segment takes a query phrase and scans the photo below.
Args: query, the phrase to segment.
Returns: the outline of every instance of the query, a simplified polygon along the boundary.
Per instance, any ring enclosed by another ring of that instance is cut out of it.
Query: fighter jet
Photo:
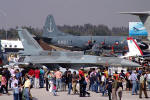
[[[126,46],[127,48],[127,40],[126,42],[127,37],[125,36],[78,36],[70,35],[70,34],[59,31],[55,23],[54,19],[52,15],[48,15],[46,19],[45,24],[43,28],[43,32],[42,36],[44,41],[48,43],[50,43],[54,45],[62,47],[73,50],[73,51],[80,50],[87,50],[91,49],[93,45],[91,44],[95,44],[91,41],[95,41],[97,44],[101,45],[101,47],[105,50],[111,50],[113,45],[114,49],[116,48],[114,47],[118,47],[115,49],[119,50],[118,49],[122,51],[123,51]],[[147,49],[148,47],[148,45],[144,43],[145,44],[141,43],[138,43],[141,49]],[[139,44],[144,44],[142,45]],[[140,40],[139,42],[141,42]],[[118,46],[115,46],[116,45]]]
[[[24,47],[24,51],[19,52],[21,55],[25,55],[19,59],[20,64],[21,63],[25,62],[24,63],[42,64],[46,65],[55,64],[68,64],[72,65],[77,64],[87,64],[102,65],[106,64],[110,65],[125,66],[136,67],[140,66],[139,64],[123,59],[115,57],[103,57],[88,55],[84,55],[83,52],[74,52],[56,51],[49,51],[43,50],[39,44],[37,42],[26,29],[18,29],[18,33]]]
[[[128,57],[132,57],[130,56],[134,57],[132,56],[136,57],[139,56],[143,56],[143,52],[139,46],[138,46],[136,41],[131,37],[128,37],[127,40],[128,44],[129,52],[128,52],[123,56],[120,58]]]

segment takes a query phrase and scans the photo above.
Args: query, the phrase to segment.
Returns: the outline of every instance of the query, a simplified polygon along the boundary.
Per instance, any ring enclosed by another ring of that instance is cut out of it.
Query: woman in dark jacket
[[[90,96],[90,93],[86,91],[86,86],[87,84],[85,80],[84,76],[80,75],[80,81],[79,79],[80,87],[80,97],[85,97],[87,93],[88,96]]]

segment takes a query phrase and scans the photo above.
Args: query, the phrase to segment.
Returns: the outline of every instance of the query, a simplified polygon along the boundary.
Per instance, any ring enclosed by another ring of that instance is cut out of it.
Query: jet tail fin
[[[131,37],[128,37],[127,40],[129,50],[128,55],[131,56],[143,56],[143,52],[142,51],[135,40]]]
[[[61,32],[62,31],[59,31],[55,23],[55,21],[52,15],[48,15],[46,19],[45,24],[43,28],[43,37],[49,38],[59,36],[64,36],[69,35],[69,34]]]
[[[18,33],[24,48],[24,52],[29,53],[27,54],[31,54],[38,53],[38,52],[43,50],[39,44],[37,42],[32,36],[26,29],[23,29],[19,28],[18,31]]]
[[[150,11],[146,11],[144,12],[121,12],[121,14],[129,14],[139,16],[140,19],[146,29],[148,33],[148,40],[150,40]]]

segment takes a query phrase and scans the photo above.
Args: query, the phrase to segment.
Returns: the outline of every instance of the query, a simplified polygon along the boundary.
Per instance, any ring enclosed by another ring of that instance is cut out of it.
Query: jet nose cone
[[[121,62],[121,64],[125,67],[140,67],[142,66],[137,63],[127,60],[123,59]]]

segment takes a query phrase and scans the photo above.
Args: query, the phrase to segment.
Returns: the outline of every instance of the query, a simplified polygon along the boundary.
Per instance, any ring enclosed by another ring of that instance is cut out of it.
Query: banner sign
[[[148,33],[144,26],[142,22],[129,22],[129,36],[147,36],[148,34]]]

